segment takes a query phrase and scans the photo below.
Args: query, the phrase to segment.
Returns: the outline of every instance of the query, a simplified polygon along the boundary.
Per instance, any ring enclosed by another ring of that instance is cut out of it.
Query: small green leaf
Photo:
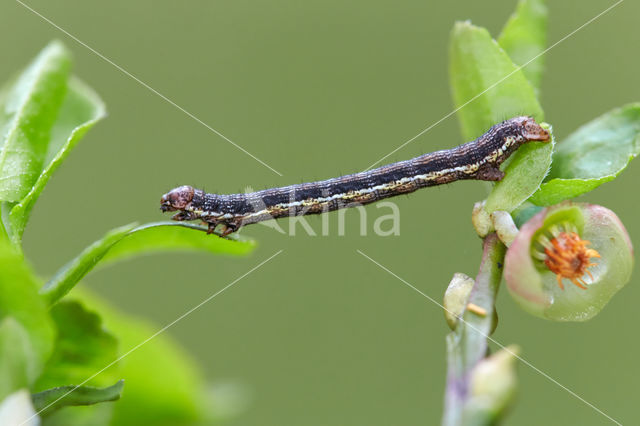
[[[544,208],[531,203],[527,201],[519,206],[519,207],[512,212],[512,216],[517,227],[520,228],[529,220]]]
[[[68,87],[68,91],[60,110],[59,114],[51,132],[51,141],[48,145],[43,167],[38,178],[23,199],[11,208],[9,218],[12,237],[15,245],[20,242],[25,227],[34,204],[52,175],[79,141],[92,126],[107,114],[103,103],[95,92],[77,78],[71,78]]]
[[[632,104],[609,112],[584,125],[557,146],[550,174],[537,192],[529,200],[538,205],[552,205],[564,200],[576,197],[592,190],[604,183],[615,179],[635,156],[640,152],[640,104]]]
[[[117,339],[105,328],[101,318],[78,301],[65,299],[51,308],[50,312],[57,329],[57,335],[53,352],[45,366],[43,373],[32,387],[32,392],[37,392],[72,383],[81,383],[97,387],[108,386],[121,377],[119,362],[106,369],[104,368],[113,363],[119,355]],[[47,424],[56,425],[66,425],[85,424],[95,426],[105,426],[110,425],[114,404],[101,404],[81,409],[74,409],[57,411],[47,418]],[[84,383],[90,376],[90,380]]]
[[[113,385],[105,388],[100,388],[88,386],[62,386],[46,390],[32,395],[32,400],[35,410],[43,416],[50,414],[56,410],[68,406],[77,406],[92,405],[98,403],[119,400],[124,384],[124,380],[120,380]]]
[[[493,125],[505,119],[521,115],[533,116],[539,123],[543,118],[543,111],[536,98],[533,88],[521,70],[516,67],[506,53],[491,37],[486,29],[477,27],[467,22],[460,22],[455,25],[452,35],[451,48],[451,77],[455,106],[461,109],[458,112],[465,140],[470,140],[484,133]],[[506,177],[496,184],[485,205],[488,214],[498,210],[510,212],[517,207],[536,191],[547,172],[551,161],[552,143],[528,143],[517,151],[511,158],[506,168]]]
[[[255,246],[255,241],[235,236],[232,239],[222,238],[216,235],[207,235],[203,227],[191,224],[165,221],[145,224],[138,227],[134,230],[124,239],[112,248],[103,258],[101,265],[106,265],[140,255],[152,254],[157,252],[178,251],[202,251],[219,254],[245,255],[252,251]]]
[[[549,128],[551,141],[546,143],[530,142],[519,148],[505,168],[505,177],[495,184],[485,203],[485,210],[489,213],[501,210],[511,212],[518,207],[532,195],[539,188],[549,169],[552,159],[552,154],[555,144],[552,129]]]
[[[117,339],[108,331],[104,328],[101,318],[95,313],[88,310],[79,302],[65,300],[53,306],[50,312],[57,329],[57,335],[53,352],[47,363],[43,372],[33,388],[37,391],[71,383],[81,383],[117,359]],[[115,380],[118,372],[113,369],[108,369],[92,379],[87,383],[94,386],[105,386]]]
[[[11,248],[6,240],[0,240],[0,400],[10,393],[34,382],[40,374],[53,346],[54,330],[44,302],[36,291],[40,285],[20,255]]]
[[[511,15],[498,39],[498,43],[507,53],[515,64],[523,66],[522,70],[537,93],[539,91],[544,65],[544,57],[542,53],[546,47],[548,12],[544,0],[520,0],[515,13]]]
[[[455,107],[462,108],[458,112],[465,140],[471,140],[483,134],[493,125],[506,119],[521,115],[531,115],[540,123],[544,118],[542,109],[537,100],[533,89],[521,70],[517,68],[505,52],[484,28],[474,26],[468,22],[458,22],[454,27],[451,38],[450,55],[450,73]]]
[[[108,263],[144,254],[163,251],[206,251],[212,253],[221,253],[237,255],[247,254],[256,246],[252,240],[234,240],[222,238],[215,235],[206,235],[205,228],[194,225],[174,222],[157,222],[138,226],[134,223],[112,230],[101,239],[95,242],[84,250],[81,254],[59,270],[52,279],[47,282],[40,292],[50,305],[55,303],[71,290],[76,284],[104,258]]]
[[[21,200],[31,189],[39,176],[46,156],[51,132],[66,91],[67,81],[71,66],[70,54],[60,42],[52,42],[34,60],[18,78],[10,88],[5,88],[0,103],[0,127],[2,131],[0,141],[0,201],[16,202]]]
[[[112,247],[126,236],[135,228],[136,224],[134,223],[110,231],[101,239],[96,241],[82,251],[82,253],[65,265],[43,286],[40,292],[49,305],[58,301],[72,289],[102,258]]]
[[[171,331],[157,334],[162,327],[151,323],[138,317],[120,312],[84,288],[78,288],[74,293],[86,307],[100,313],[106,327],[119,337],[120,354],[124,354],[136,348],[123,359],[120,368],[121,377],[127,379],[127,387],[122,399],[114,407],[112,423],[120,426],[192,424],[198,420],[202,420],[206,412],[206,386],[203,372],[199,370],[194,360],[171,337]]]

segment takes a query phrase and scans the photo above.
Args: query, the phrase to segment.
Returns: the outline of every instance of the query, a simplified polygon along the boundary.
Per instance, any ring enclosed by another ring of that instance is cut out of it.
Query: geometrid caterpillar
[[[412,192],[420,188],[448,183],[458,180],[469,179],[492,181],[502,180],[504,174],[498,167],[524,143],[531,141],[550,141],[549,132],[536,123],[534,118],[523,116],[510,119],[494,126],[477,139],[454,148],[428,153],[410,160],[398,162],[367,171],[320,181],[267,189],[251,193],[223,195],[206,193],[190,186],[181,186],[170,191],[161,198],[161,211],[179,211],[171,219],[180,221],[189,220],[202,220],[208,224],[208,233],[212,233],[218,224],[222,226],[222,235],[226,236],[245,225],[276,218],[322,213],[344,208],[367,204],[383,199]]]

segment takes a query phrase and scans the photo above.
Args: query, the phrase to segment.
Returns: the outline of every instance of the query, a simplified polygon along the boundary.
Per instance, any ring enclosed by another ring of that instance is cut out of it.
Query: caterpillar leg
[[[229,223],[222,223],[221,233],[220,235],[221,237],[225,237],[238,230],[240,226],[235,223],[231,222]]]
[[[177,221],[186,221],[191,220],[193,219],[190,213],[188,212],[183,211],[179,211],[179,212],[173,215],[171,219]]]
[[[206,232],[208,233],[206,234],[210,234],[214,233],[214,231],[218,224],[217,222],[204,222],[206,223],[208,227]]]
[[[477,171],[476,177],[478,180],[491,181],[499,181],[503,179],[505,174],[498,166],[492,164],[486,163]]]

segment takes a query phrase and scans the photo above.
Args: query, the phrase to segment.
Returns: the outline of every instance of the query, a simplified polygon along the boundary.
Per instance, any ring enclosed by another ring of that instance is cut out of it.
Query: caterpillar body
[[[171,219],[180,221],[189,220],[201,220],[208,224],[208,232],[212,233],[219,224],[222,228],[221,235],[225,236],[245,225],[282,217],[324,213],[338,209],[368,204],[383,199],[412,192],[418,189],[463,180],[499,181],[505,176],[499,167],[504,161],[523,144],[532,141],[544,142],[550,140],[550,133],[530,117],[522,116],[510,119],[495,125],[484,134],[475,140],[453,148],[425,154],[415,158],[387,165],[371,170],[320,181],[267,189],[250,193],[224,195],[207,193],[187,185],[178,187],[163,195],[161,199],[161,211],[178,211]]]

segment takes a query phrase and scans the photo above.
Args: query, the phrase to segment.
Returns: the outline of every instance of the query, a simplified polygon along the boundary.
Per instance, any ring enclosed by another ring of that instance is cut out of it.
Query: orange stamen
[[[546,255],[544,262],[551,272],[555,273],[559,287],[564,290],[564,286],[562,280],[565,278],[569,279],[573,284],[582,289],[587,289],[586,283],[583,277],[586,273],[593,281],[593,277],[588,268],[597,264],[591,262],[591,258],[595,257],[599,259],[600,255],[596,250],[585,247],[591,243],[581,239],[576,232],[569,232],[561,231],[545,245],[544,251]]]

